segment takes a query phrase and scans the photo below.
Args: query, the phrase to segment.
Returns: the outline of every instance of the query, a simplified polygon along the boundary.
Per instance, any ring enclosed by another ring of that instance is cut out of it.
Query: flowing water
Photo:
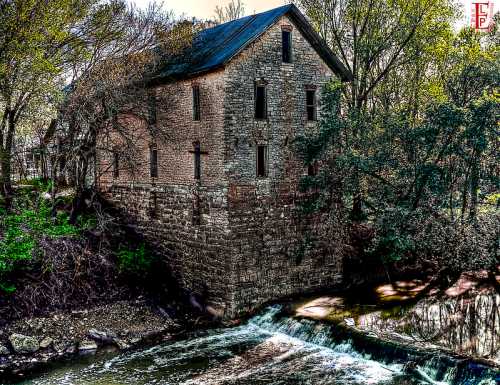
[[[375,338],[360,338],[345,332],[335,325],[289,316],[283,306],[277,305],[268,308],[242,326],[196,333],[183,340],[166,343],[148,349],[93,359],[88,362],[63,367],[22,384],[45,385],[114,385],[137,384],[230,385],[261,385],[265,384],[282,385],[304,384],[355,385],[359,384],[400,385],[435,384],[462,385],[494,385],[500,383],[500,373],[490,368],[467,361],[461,361],[444,356],[413,351],[394,344],[382,343]]]

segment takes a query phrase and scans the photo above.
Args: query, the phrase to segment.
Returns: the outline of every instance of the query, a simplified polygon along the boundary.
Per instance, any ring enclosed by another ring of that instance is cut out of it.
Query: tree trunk
[[[10,151],[3,148],[0,151],[0,166],[1,170],[0,179],[1,186],[0,187],[0,193],[4,201],[3,204],[5,208],[10,208],[12,201],[12,192],[13,194],[11,179],[11,162]]]
[[[479,182],[480,175],[479,174],[479,163],[477,157],[473,162],[471,169],[470,182],[470,195],[471,201],[470,199],[469,216],[469,220],[473,221],[476,219],[477,213],[478,196]]]
[[[0,176],[1,189],[0,193],[4,199],[4,205],[7,209],[11,207],[13,191],[12,186],[12,150],[16,125],[15,112],[13,111],[9,111],[7,119],[7,131],[5,137],[5,141],[0,151],[0,156],[1,178]]]

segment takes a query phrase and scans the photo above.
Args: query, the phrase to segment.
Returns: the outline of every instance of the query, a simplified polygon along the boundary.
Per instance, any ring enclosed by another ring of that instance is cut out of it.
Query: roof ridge
[[[273,12],[281,8],[291,8],[295,5],[292,3],[288,4],[287,4],[261,12],[250,15],[244,16],[237,19],[231,20],[217,25],[209,28],[207,28],[207,30],[214,29],[243,19],[246,18],[254,18],[263,14]]]
[[[206,54],[207,56],[216,51],[222,46],[225,45],[232,40],[238,35],[251,23],[255,20],[257,15],[252,15],[250,16],[246,16],[250,18],[236,30],[229,35],[228,37],[223,40],[220,46],[216,46],[209,50],[208,50]],[[200,62],[203,58],[201,58],[196,62],[191,63],[191,65],[195,65]],[[240,18],[224,24],[226,24],[240,20],[244,18]]]
[[[200,31],[194,39],[191,49],[180,56],[176,64],[166,65],[151,83],[158,82],[196,76],[202,73],[223,67],[276,23],[279,18],[287,14],[291,21],[296,24],[299,31],[324,61],[328,67],[345,81],[352,80],[352,75],[313,28],[307,19],[294,4],[287,4],[262,13],[252,15]]]

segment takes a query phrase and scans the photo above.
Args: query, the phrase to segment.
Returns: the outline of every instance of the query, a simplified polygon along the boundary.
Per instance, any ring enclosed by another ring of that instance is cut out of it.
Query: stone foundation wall
[[[321,246],[321,242],[315,237],[322,218],[297,215],[297,204],[301,198],[298,193],[289,194],[285,186],[270,186],[263,183],[257,188],[250,186],[219,187],[215,188],[179,186],[158,186],[134,184],[100,186],[104,198],[125,213],[128,219],[156,250],[165,256],[179,285],[204,297],[207,303],[227,318],[234,318],[251,312],[264,303],[289,296],[324,290],[338,285],[342,278],[341,261]]]
[[[223,187],[177,186],[159,186],[131,184],[101,186],[101,191],[104,198],[116,207],[122,210],[129,222],[137,227],[137,231],[145,236],[146,240],[166,258],[174,276],[180,286],[207,298],[210,305],[222,312],[231,300],[229,274],[232,247],[228,239],[227,192]]]
[[[243,314],[252,311],[264,303],[286,297],[322,291],[338,287],[342,280],[342,262],[339,257],[331,253],[330,248],[317,236],[325,222],[321,215],[304,216],[300,211],[300,201],[304,198],[290,185],[274,186],[262,181],[258,186],[237,186],[230,188],[228,200],[230,217],[229,218],[231,243],[235,246],[235,252],[230,261],[232,274],[231,284],[234,295],[230,310],[230,314]]]

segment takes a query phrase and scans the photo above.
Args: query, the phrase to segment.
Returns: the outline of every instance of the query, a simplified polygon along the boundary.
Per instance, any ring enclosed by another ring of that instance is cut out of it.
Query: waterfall
[[[500,373],[490,367],[468,360],[461,360],[442,354],[434,352],[425,352],[406,346],[381,340],[375,337],[358,333],[348,333],[351,329],[326,322],[290,316],[282,305],[275,305],[267,308],[263,312],[249,320],[249,324],[273,333],[280,333],[316,345],[328,348],[334,352],[343,353],[363,358],[367,360],[375,360],[385,365],[390,365],[391,370],[399,370],[401,374],[408,372],[419,378],[424,383],[435,385],[481,385],[500,384]],[[405,370],[405,365],[408,361],[416,365],[412,371]]]

